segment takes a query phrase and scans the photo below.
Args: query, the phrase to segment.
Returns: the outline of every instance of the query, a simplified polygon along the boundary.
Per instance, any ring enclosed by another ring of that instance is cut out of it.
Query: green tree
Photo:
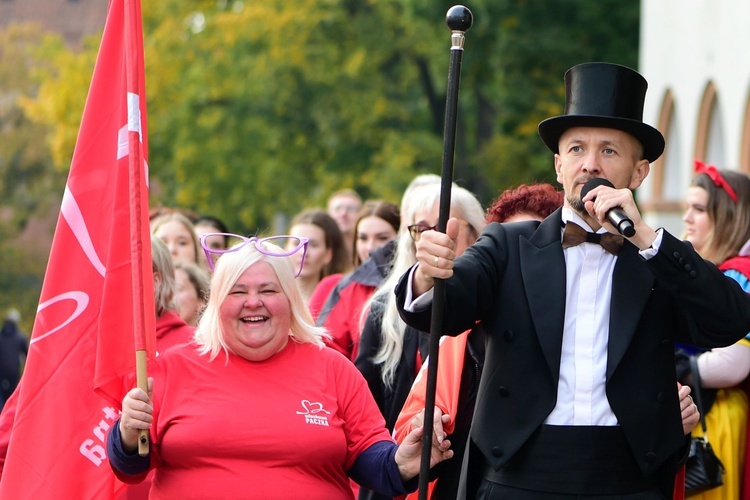
[[[26,25],[12,25],[0,32],[0,206],[2,210],[0,218],[0,236],[11,238],[22,229],[32,214],[39,210],[50,209],[48,192],[62,188],[61,176],[54,172],[50,151],[43,140],[48,131],[48,126],[32,119],[24,108],[23,103],[37,96],[41,75],[52,66],[52,61],[63,51],[63,44],[59,37],[46,34],[38,26]]]
[[[54,67],[53,62],[65,51],[60,37],[44,33],[40,27],[29,25],[12,25],[0,31],[0,256],[0,315],[4,315],[7,307],[15,307],[22,312],[23,329],[29,334],[38,302],[51,236],[46,233],[43,219],[53,217],[60,200],[64,178],[63,173],[54,170],[50,149],[44,139],[50,127],[31,118],[24,107],[24,102],[36,98],[43,76]]]
[[[405,185],[417,173],[440,171],[445,90],[450,52],[450,34],[443,21],[451,3],[432,0],[270,0],[266,2],[214,0],[145,2],[144,17],[152,204],[176,205],[223,217],[234,230],[249,232],[271,228],[279,214],[289,217],[305,206],[322,204],[329,192],[344,186],[354,187],[365,196],[398,200]],[[468,32],[462,70],[455,178],[486,202],[502,188],[521,182],[552,179],[551,156],[536,135],[538,121],[563,111],[563,71],[580,61],[605,60],[636,66],[638,35],[638,3],[604,0],[592,4],[583,0],[538,1],[478,0],[471,6],[475,17],[474,27]],[[43,85],[34,115],[55,128],[55,162],[67,168],[83,104],[78,95],[88,78],[95,51],[91,49],[59,57],[57,74]]]
[[[348,185],[366,196],[398,200],[408,181],[417,173],[440,172],[445,92],[450,51],[450,34],[443,21],[452,2],[431,0],[275,0],[260,2],[235,0],[167,0],[143,3],[152,203],[184,207],[222,217],[238,232],[272,229],[279,216],[289,217],[305,206],[322,204],[331,191]],[[500,189],[522,182],[553,180],[552,157],[536,135],[538,121],[561,112],[564,99],[563,72],[581,62],[604,60],[637,67],[639,2],[568,0],[476,0],[470,5],[476,22],[467,35],[462,68],[455,178],[487,203]],[[93,36],[80,51],[66,48],[58,37],[44,35],[39,28],[12,26],[0,32],[0,254],[0,304],[22,303],[24,318],[32,319],[48,249],[31,251],[15,241],[31,220],[58,204],[71,159],[100,39]]]
[[[548,2],[540,0],[482,0],[474,9],[476,24],[468,33],[464,69],[467,90],[462,110],[467,146],[463,158],[471,183],[470,188],[487,198],[508,185],[536,181],[555,181],[551,154],[537,136],[537,125],[542,119],[563,113],[564,96],[563,72],[576,64],[594,61],[608,61],[637,68],[639,25],[639,2],[567,0]]]
[[[156,28],[146,51],[154,69],[179,60],[171,81],[162,79],[152,98],[152,162],[165,161],[164,198],[202,210],[217,211],[236,224],[265,227],[277,211],[289,214],[307,204],[320,203],[330,191],[342,185],[351,185],[367,196],[384,196],[396,200],[406,183],[415,173],[440,171],[444,101],[450,41],[443,17],[451,3],[419,0],[370,2],[293,0],[251,4],[203,2],[187,11],[182,3],[159,4],[156,19],[172,19]],[[564,0],[560,2],[480,0],[473,5],[476,23],[468,34],[462,74],[456,178],[487,201],[498,189],[521,181],[552,180],[551,156],[536,135],[538,121],[561,112],[564,99],[562,75],[567,68],[583,61],[604,60],[637,66],[638,4],[605,0],[592,5],[581,0]]]
[[[321,203],[329,192],[347,184],[366,194],[396,198],[415,172],[439,168],[440,140],[419,78],[431,79],[431,75],[422,75],[415,59],[430,60],[423,43],[411,43],[403,19],[403,7],[397,2],[358,2],[293,0],[246,4],[240,9],[208,2],[191,5],[189,12],[181,2],[155,4],[145,23],[155,25],[147,47],[147,73],[153,75],[169,63],[169,73],[148,79],[152,170],[165,198],[204,211],[218,212],[233,224],[248,228],[268,226],[278,211],[290,215],[307,205]]]

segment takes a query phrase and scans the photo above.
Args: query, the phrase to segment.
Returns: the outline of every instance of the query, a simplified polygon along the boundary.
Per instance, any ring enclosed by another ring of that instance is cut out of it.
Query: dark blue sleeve
[[[348,471],[348,475],[356,482],[366,488],[390,497],[397,496],[416,491],[419,483],[418,476],[404,483],[401,478],[395,460],[395,456],[398,445],[389,441],[382,441],[374,444],[362,452]]]
[[[130,476],[134,476],[143,474],[148,471],[150,464],[150,454],[142,458],[136,451],[131,454],[127,453],[122,447],[122,442],[119,427],[119,418],[112,427],[108,435],[107,446],[107,453],[111,467],[122,474]]]

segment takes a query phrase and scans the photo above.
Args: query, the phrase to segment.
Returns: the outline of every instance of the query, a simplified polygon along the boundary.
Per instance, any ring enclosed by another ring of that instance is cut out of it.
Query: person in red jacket
[[[339,280],[333,289],[324,292],[327,296],[316,319],[316,326],[323,326],[330,332],[332,339],[326,344],[340,352],[353,361],[356,359],[361,329],[361,319],[363,307],[383,280],[390,269],[394,250],[393,240],[397,236],[400,223],[400,214],[399,207],[389,202],[370,200],[365,203],[355,226],[354,261],[356,269]],[[315,302],[320,286],[316,288],[310,303]]]
[[[175,301],[176,287],[175,268],[168,247],[158,238],[152,237],[151,243],[156,315],[156,327],[157,353],[161,353],[170,347],[191,341],[196,328],[189,325],[181,318]]]

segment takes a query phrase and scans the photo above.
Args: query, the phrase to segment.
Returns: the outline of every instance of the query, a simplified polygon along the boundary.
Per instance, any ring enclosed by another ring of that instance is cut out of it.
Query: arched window
[[[739,165],[740,170],[745,173],[750,174],[750,94],[748,94],[745,107],[745,111],[743,119],[743,126],[741,138]]]
[[[726,163],[724,143],[724,136],[722,127],[721,112],[716,87],[713,82],[709,82],[704,92],[699,113],[696,134],[695,153],[694,157],[709,163],[725,167]]]
[[[658,127],[665,137],[666,143],[665,153],[652,165],[652,173],[654,180],[652,191],[652,200],[662,205],[662,209],[670,210],[675,208],[663,204],[682,200],[684,196],[681,181],[681,172],[684,167],[685,160],[682,156],[680,122],[678,109],[672,90],[670,89],[665,92],[659,116]]]

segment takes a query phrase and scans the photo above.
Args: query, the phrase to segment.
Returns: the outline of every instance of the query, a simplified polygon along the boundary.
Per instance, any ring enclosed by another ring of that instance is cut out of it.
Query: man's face
[[[580,195],[582,186],[591,178],[604,178],[610,181],[616,189],[628,188],[633,190],[640,185],[649,172],[649,161],[641,159],[642,148],[638,140],[629,134],[620,130],[596,127],[574,127],[564,132],[559,139],[559,153],[555,155],[555,168],[558,182],[562,185],[565,195],[565,205],[587,217]]]
[[[332,198],[328,204],[328,214],[334,219],[341,230],[345,234],[349,234],[353,232],[358,213],[362,209],[362,204],[360,200],[352,196],[344,195]]]

